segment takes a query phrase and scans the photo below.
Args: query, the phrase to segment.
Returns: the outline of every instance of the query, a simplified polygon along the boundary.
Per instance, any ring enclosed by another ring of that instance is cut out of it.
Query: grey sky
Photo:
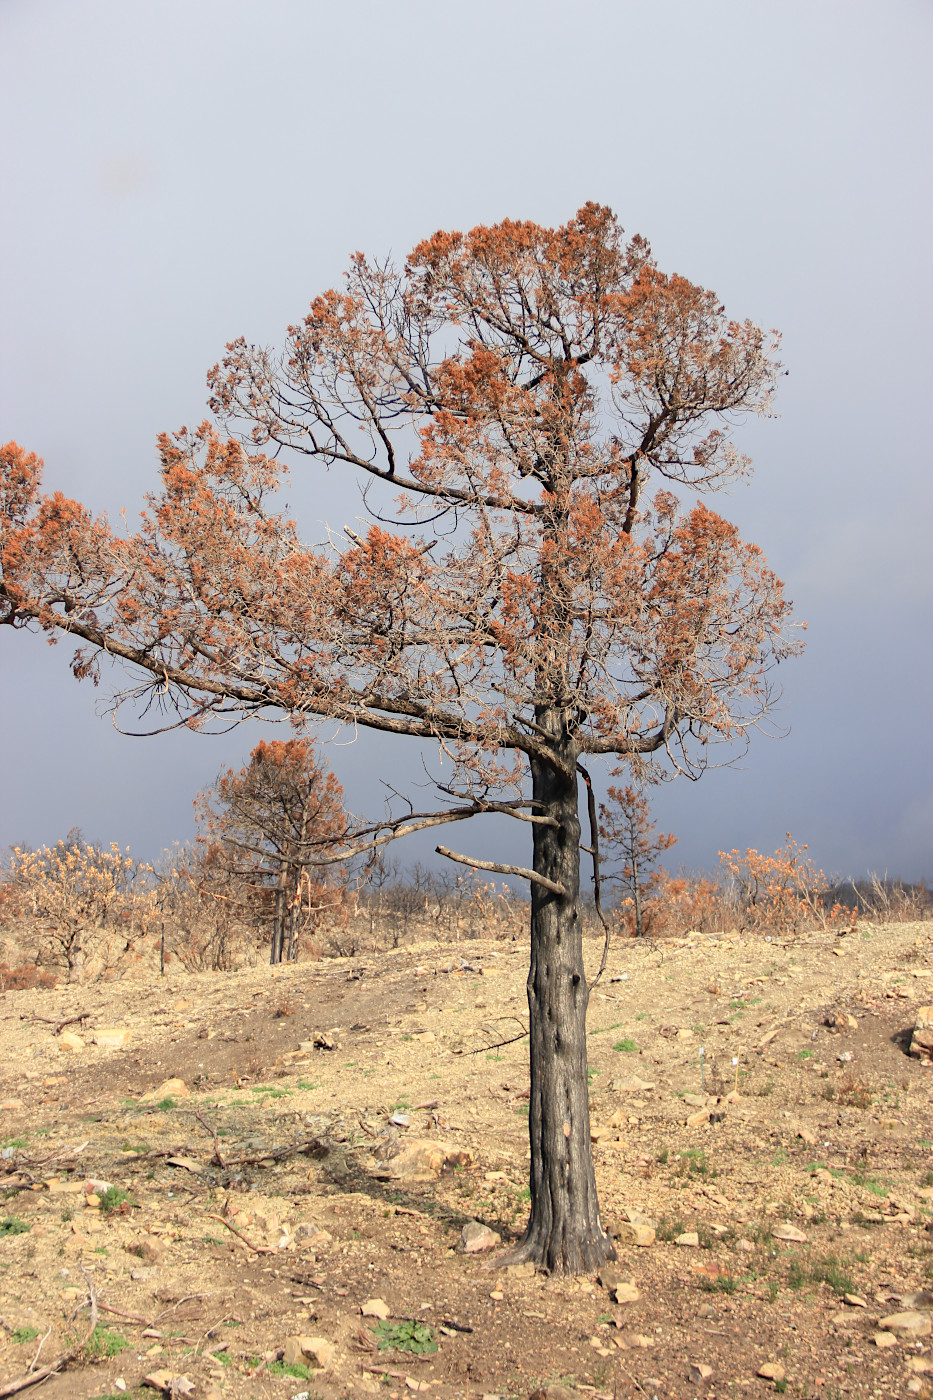
[[[933,876],[930,521],[931,91],[933,8],[926,2],[711,0],[419,3],[156,0],[149,4],[6,0],[0,9],[2,164],[0,440],[15,439],[46,457],[46,485],[132,519],[156,481],[155,434],[204,416],[205,372],[233,336],[276,342],[314,294],[338,282],[351,250],[404,253],[430,231],[516,217],[560,224],[588,198],[611,204],[628,230],[648,236],[661,266],[717,290],[730,312],[784,332],[779,418],[744,426],[738,440],[757,462],[752,482],[714,503],[764,549],[810,627],[806,656],[782,669],[784,741],[757,739],[741,768],[667,786],[655,802],[661,821],[681,837],[672,855],[694,869],[713,866],[720,847],[775,848],[789,829],[828,870]],[[0,843],[53,841],[74,825],[147,856],[192,833],[191,798],[226,763],[243,763],[260,730],[251,726],[218,741],[178,734],[147,741],[122,738],[94,712],[101,695],[69,678],[70,646],[0,633],[0,714],[4,731]],[[417,767],[417,747],[368,737],[331,753],[354,810],[378,810],[377,776],[402,784]],[[332,475],[300,496],[307,538],[358,515],[357,499]],[[479,855],[505,849],[523,859],[523,833],[478,825],[454,843]],[[428,844],[395,851],[414,859]]]

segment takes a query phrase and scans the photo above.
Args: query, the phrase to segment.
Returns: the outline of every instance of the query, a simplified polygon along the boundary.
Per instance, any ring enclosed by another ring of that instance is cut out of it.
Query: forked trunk
[[[616,1254],[600,1219],[590,1138],[585,1018],[589,994],[583,966],[582,925],[579,904],[580,828],[574,754],[567,754],[570,771],[565,775],[536,760],[532,761],[533,796],[540,805],[535,810],[557,819],[558,826],[534,825],[534,871],[564,888],[561,896],[534,882],[531,887],[531,959],[527,988],[530,1016],[530,1084],[531,1210],[526,1232],[509,1260],[530,1260],[556,1274],[592,1273]]]

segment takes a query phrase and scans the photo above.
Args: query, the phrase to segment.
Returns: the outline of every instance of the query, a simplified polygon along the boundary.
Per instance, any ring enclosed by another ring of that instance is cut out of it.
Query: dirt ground
[[[589,1008],[591,1108],[602,1213],[618,1239],[617,1281],[633,1283],[619,1303],[597,1279],[566,1280],[490,1267],[490,1256],[457,1251],[463,1224],[477,1219],[509,1242],[520,1234],[527,1209],[527,1040],[492,1048],[525,1027],[526,947],[505,941],[424,942],[389,953],[224,974],[185,975],[2,994],[0,1010],[0,1392],[38,1356],[38,1369],[88,1334],[90,1296],[97,1302],[99,1326],[74,1363],[29,1393],[53,1399],[156,1394],[140,1387],[146,1375],[186,1377],[198,1397],[402,1397],[417,1390],[443,1397],[525,1397],[550,1384],[585,1396],[732,1397],[777,1391],[804,1397],[927,1395],[933,1274],[933,1073],[906,1054],[918,1007],[933,1001],[933,923],[771,941],[727,935],[616,946]],[[442,1146],[423,1180],[403,1174],[411,1142]],[[323,1338],[335,1348],[327,1369],[317,1368],[290,1338]],[[912,1337],[878,1329],[879,1319],[911,1307],[921,1315]],[[625,1221],[654,1227],[651,1245],[625,1243]],[[438,1346],[421,1354],[392,1347],[406,1335]],[[362,1303],[382,1299],[387,1320],[361,1316]],[[126,1032],[123,1045],[92,1043],[106,1029]]]

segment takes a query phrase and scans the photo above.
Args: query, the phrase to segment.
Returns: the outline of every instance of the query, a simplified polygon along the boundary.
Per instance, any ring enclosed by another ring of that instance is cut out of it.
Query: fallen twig
[[[259,1254],[273,1254],[277,1252],[274,1247],[256,1245],[220,1215],[218,1214],[208,1213],[207,1218],[213,1219],[219,1222],[245,1244],[250,1249]]]
[[[197,1109],[195,1115],[197,1119],[205,1129],[212,1136],[214,1147],[214,1157],[219,1167],[223,1169],[227,1166],[220,1151],[218,1135],[216,1131],[205,1119],[199,1109]]]

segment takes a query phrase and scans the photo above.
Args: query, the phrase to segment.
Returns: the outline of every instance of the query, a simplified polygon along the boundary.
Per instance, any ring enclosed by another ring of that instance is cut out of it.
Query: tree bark
[[[275,898],[273,924],[270,952],[270,964],[275,965],[282,963],[285,938],[285,928],[287,913],[287,868],[283,865],[280,871],[279,877],[275,891]]]
[[[555,1274],[575,1275],[594,1271],[616,1254],[600,1219],[590,1137],[586,1040],[587,985],[584,972],[579,887],[580,831],[574,747],[566,744],[568,772],[559,772],[541,760],[531,759],[533,795],[540,811],[558,819],[558,827],[534,825],[534,871],[562,885],[566,893],[560,896],[534,883],[531,889],[531,956],[527,990],[530,1018],[530,1086],[531,1210],[526,1232],[507,1262],[531,1261]]]

